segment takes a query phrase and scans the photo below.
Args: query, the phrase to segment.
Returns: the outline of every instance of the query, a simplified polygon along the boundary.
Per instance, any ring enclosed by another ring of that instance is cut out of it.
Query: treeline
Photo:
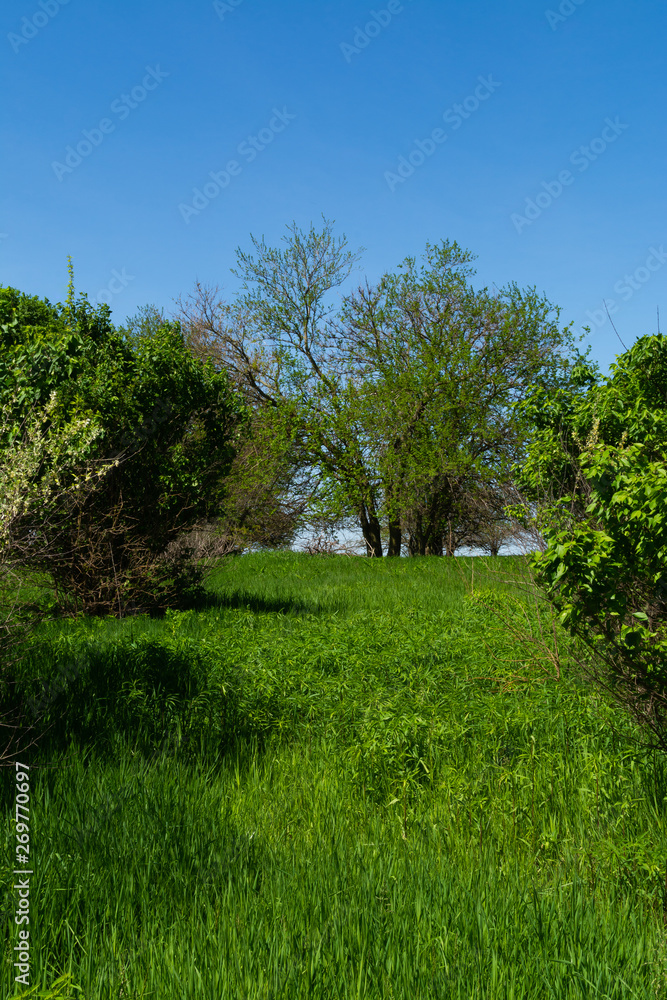
[[[279,249],[251,237],[253,252],[236,251],[242,292],[230,302],[201,285],[179,303],[178,318],[169,321],[153,306],[115,328],[107,305],[91,308],[85,295],[75,296],[72,268],[67,303],[55,305],[11,288],[0,288],[0,384],[4,563],[49,570],[63,608],[101,614],[164,608],[201,584],[202,558],[254,546],[281,546],[309,532],[329,538],[335,531],[357,526],[369,557],[450,554],[467,544],[495,553],[518,529],[505,510],[512,497],[513,468],[525,459],[531,424],[516,406],[538,387],[548,394],[568,383],[579,359],[570,329],[559,325],[558,309],[532,288],[473,289],[473,255],[450,241],[427,247],[420,262],[408,257],[396,271],[341,294],[360,259],[325,219],[321,230],[290,227]]]
[[[192,352],[226,372],[251,415],[254,464],[242,457],[235,471],[247,490],[255,489],[264,469],[274,482],[279,469],[283,471],[277,495],[284,522],[328,532],[337,527],[356,527],[370,556],[449,555],[462,546],[478,546],[494,554],[517,529],[505,513],[514,465],[524,457],[530,429],[515,407],[536,384],[549,391],[567,381],[578,356],[570,329],[559,326],[559,311],[542,294],[512,284],[500,289],[472,289],[473,255],[450,241],[427,247],[421,261],[409,258],[396,270],[343,295],[338,291],[351,276],[359,259],[325,219],[322,229],[305,233],[292,225],[279,249],[252,238],[252,254],[238,250],[235,272],[244,289],[232,302],[223,300],[216,289],[199,286],[181,303],[179,319]]]

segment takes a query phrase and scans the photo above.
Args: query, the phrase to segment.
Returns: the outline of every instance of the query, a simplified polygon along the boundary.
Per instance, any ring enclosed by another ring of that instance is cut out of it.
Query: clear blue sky
[[[625,343],[656,330],[656,305],[660,305],[667,331],[667,302],[665,5],[657,0],[559,0],[499,2],[438,0],[335,0],[235,0],[212,2],[97,0],[20,0],[3,6],[2,200],[0,214],[1,282],[56,301],[65,299],[67,254],[73,255],[78,290],[108,300],[118,323],[149,301],[171,311],[174,297],[189,292],[196,278],[235,291],[234,252],[253,233],[278,243],[286,223],[333,218],[354,247],[365,246],[363,270],[372,280],[430,242],[451,238],[478,255],[476,283],[535,285],[563,309],[563,321],[592,325],[593,355],[605,368],[621,348],[602,310],[602,300],[614,300],[614,320]]]

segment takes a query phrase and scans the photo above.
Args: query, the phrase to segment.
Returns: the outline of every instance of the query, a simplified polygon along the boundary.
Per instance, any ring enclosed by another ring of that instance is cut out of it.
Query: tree
[[[503,519],[492,513],[490,517],[482,520],[477,530],[472,533],[465,541],[469,546],[478,548],[494,557],[498,556],[503,546],[519,540],[516,525],[508,518]]]
[[[416,554],[451,554],[487,521],[496,498],[495,517],[501,517],[504,482],[525,441],[525,427],[512,407],[533,381],[553,386],[569,363],[572,339],[568,328],[560,329],[557,310],[533,289],[521,290],[514,284],[493,292],[471,289],[473,255],[453,242],[445,241],[436,246],[427,245],[421,264],[407,257],[396,274],[385,274],[375,286],[368,285],[346,298],[340,320],[341,346],[351,371],[361,372],[366,381],[365,392],[374,398],[367,434],[373,454],[371,461],[382,482],[382,509],[389,528],[389,554],[400,553],[402,530],[407,530],[409,552]]]
[[[367,282],[335,308],[330,294],[348,278],[358,259],[325,219],[323,230],[304,233],[292,224],[281,251],[253,238],[254,256],[239,249],[237,273],[244,281],[244,293],[230,305],[220,301],[216,293],[199,287],[182,309],[189,342],[206,356],[214,356],[255,408],[271,411],[276,444],[317,475],[318,484],[310,500],[311,512],[330,524],[356,516],[369,556],[383,556],[383,531],[388,534],[388,555],[399,556],[406,537],[410,554],[450,554],[478,527],[479,497],[501,496],[501,485],[524,442],[524,429],[511,406],[532,382],[553,385],[568,362],[563,352],[571,346],[571,334],[558,326],[558,313],[542,295],[510,285],[499,292],[475,291],[469,285],[472,255],[449,241],[427,248],[421,264],[408,257],[397,274],[385,274],[375,286]]]
[[[225,480],[225,497],[220,509],[218,524],[221,534],[232,542],[237,551],[247,548],[280,548],[291,544],[303,523],[313,490],[311,478],[288,441],[283,438],[281,448],[280,425],[276,437],[274,409],[267,407],[255,407],[239,441],[236,455]]]
[[[220,517],[220,528],[227,537],[235,539],[238,546],[274,547],[291,543],[298,531],[307,526],[309,507],[317,490],[315,479],[296,432],[296,423],[290,424],[288,402],[279,392],[264,383],[264,365],[258,345],[250,333],[238,308],[234,309],[220,299],[218,289],[205,288],[198,283],[193,294],[185,300],[179,300],[179,317],[189,348],[196,357],[213,363],[216,369],[226,372],[235,391],[243,398],[249,414],[237,443],[237,453],[225,481],[226,495]]]
[[[335,239],[331,223],[325,221],[323,232],[301,232],[295,224],[289,227],[285,250],[268,248],[265,242],[251,237],[256,258],[238,249],[238,275],[244,280],[244,293],[232,304],[222,301],[217,290],[197,285],[193,294],[180,304],[180,318],[190,347],[197,356],[213,360],[216,367],[227,372],[232,384],[254,412],[255,441],[263,440],[261,477],[268,467],[281,472],[278,496],[284,512],[302,526],[306,508],[310,509],[313,523],[319,526],[337,518],[336,489],[342,479],[346,484],[346,503],[356,503],[371,548],[379,544],[380,529],[373,507],[372,488],[355,440],[355,428],[348,425],[352,411],[345,404],[345,385],[330,363],[330,320],[334,309],[326,296],[348,278],[359,256],[348,251],[345,238]],[[353,502],[348,498],[352,489],[357,489]],[[250,477],[245,476],[246,488],[250,488]]]
[[[3,353],[0,363],[0,395],[15,400],[6,433],[20,420],[27,404],[39,405],[54,391],[56,402],[49,419],[57,429],[73,417],[94,418],[103,428],[91,447],[90,461],[123,458],[107,475],[100,490],[83,495],[67,491],[45,522],[36,511],[26,512],[17,528],[25,539],[36,538],[38,543],[25,550],[25,564],[50,571],[64,605],[94,613],[123,613],[132,600],[147,609],[168,606],[201,576],[187,557],[176,561],[166,553],[174,539],[218,511],[224,496],[223,481],[235,454],[235,441],[244,418],[243,406],[232,392],[225,375],[191,356],[177,324],[159,323],[137,336],[127,337],[112,327],[107,306],[92,311],[84,296],[58,307],[9,289],[0,292],[0,316]]]
[[[594,655],[593,676],[651,730],[658,745],[667,751],[667,402],[667,339],[660,335],[642,337],[612,365],[612,374],[603,379],[591,365],[581,364],[571,385],[554,394],[537,389],[523,407],[524,415],[533,421],[535,432],[524,468],[517,470],[517,483],[534,508],[530,513],[545,537],[545,550],[533,559],[538,578],[571,634],[584,641]]]

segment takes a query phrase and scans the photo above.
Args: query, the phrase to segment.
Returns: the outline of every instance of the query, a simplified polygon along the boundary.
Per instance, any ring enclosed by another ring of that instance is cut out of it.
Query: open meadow
[[[4,699],[23,697],[39,710],[39,744],[26,750],[31,786],[31,953],[33,996],[76,997],[82,1000],[303,1000],[505,1000],[599,998],[662,998],[667,996],[666,769],[662,757],[639,746],[636,726],[592,691],[567,661],[558,679],[552,657],[512,635],[502,616],[518,614],[523,597],[503,578],[522,571],[521,557],[382,560],[276,552],[230,558],[211,577],[206,604],[162,617],[52,619],[39,627]],[[2,997],[14,996],[14,769],[2,769],[3,839]],[[523,625],[537,635],[536,615],[528,601]]]

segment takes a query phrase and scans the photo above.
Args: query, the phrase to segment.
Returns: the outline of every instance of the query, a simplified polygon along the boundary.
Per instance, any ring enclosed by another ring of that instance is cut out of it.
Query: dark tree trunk
[[[419,540],[414,534],[410,534],[408,541],[408,552],[410,557],[414,557],[423,554],[419,549]]]
[[[421,556],[425,554],[425,544],[421,516],[418,516],[413,526],[410,530],[408,542],[408,551],[410,557]]]
[[[442,536],[438,536],[437,534],[433,534],[428,539],[425,549],[425,555],[439,556],[442,557],[443,553],[443,549]]]
[[[400,556],[401,552],[402,535],[400,522],[394,521],[389,523],[389,544],[387,554],[388,557],[396,557]]]
[[[364,506],[361,511],[360,519],[363,536],[366,544],[367,552],[367,556],[379,558],[383,556],[380,527],[379,521],[377,517],[373,512],[368,512]]]

